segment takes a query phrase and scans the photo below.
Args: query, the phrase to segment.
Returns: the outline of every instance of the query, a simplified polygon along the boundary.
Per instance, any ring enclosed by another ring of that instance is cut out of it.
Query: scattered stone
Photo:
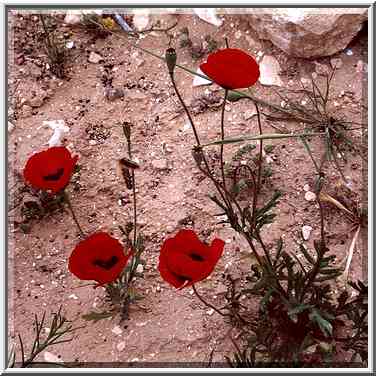
[[[259,81],[262,85],[271,86],[275,85],[276,86],[283,86],[283,82],[279,76],[280,66],[278,62],[274,57],[269,55],[265,55],[262,60],[260,64],[260,76]]]
[[[80,23],[81,21],[82,15],[74,13],[73,12],[75,11],[68,11],[64,19],[64,23],[71,25],[76,25]]]
[[[133,25],[136,30],[141,31],[145,30],[148,26],[150,21],[150,16],[149,18],[150,10],[148,9],[134,9],[133,11],[134,15],[133,20]]]
[[[8,133],[11,133],[14,129],[15,128],[14,124],[8,121]]]
[[[48,142],[49,146],[49,147],[58,146],[62,144],[61,140],[64,134],[68,133],[71,129],[69,127],[65,125],[65,121],[61,119],[60,120],[44,121],[43,120],[43,125],[48,127],[53,130],[53,134]]]
[[[368,72],[368,67],[367,63],[363,62],[365,61],[359,60],[357,63],[356,68],[356,72],[359,73]]]
[[[210,309],[206,311],[206,314],[210,316],[212,316],[214,313],[215,312],[214,309]]]
[[[320,9],[316,8],[256,8],[246,16],[249,21],[250,27],[257,32],[259,38],[269,40],[286,53],[293,56],[304,58],[311,58],[323,56],[330,56],[345,49],[361,29],[365,20],[367,19],[367,9],[345,8],[325,8]]]
[[[346,55],[351,56],[353,55],[353,51],[350,49],[345,49],[344,51]]]
[[[126,346],[126,342],[124,341],[120,342],[116,345],[116,347],[118,351],[122,351],[124,350]]]
[[[143,65],[145,61],[144,59],[143,61],[143,59],[139,57],[139,53],[140,52],[136,51],[131,55],[132,61],[132,62],[137,68]]]
[[[16,64],[19,65],[23,65],[25,61],[25,58],[23,54],[22,54],[16,57]]]
[[[38,108],[42,106],[43,104],[43,99],[40,97],[35,97],[29,100],[29,104],[31,107]]]
[[[26,104],[22,106],[21,111],[21,117],[25,118],[31,116],[32,114],[32,107],[28,105],[27,106]]]
[[[239,30],[237,30],[234,35],[235,37],[235,39],[240,39],[242,36],[242,32]]]
[[[123,98],[125,94],[124,95],[124,90],[120,88],[106,88],[105,93],[106,98],[110,101],[114,101],[117,99]]]
[[[40,78],[42,75],[42,69],[34,64],[30,67],[30,68],[29,72],[32,77],[36,78]]]
[[[93,139],[89,140],[89,145],[93,146],[97,145],[97,141],[95,140],[91,140]]]
[[[314,192],[308,191],[305,194],[305,200],[308,201],[315,201],[316,199],[316,194]]]
[[[310,236],[311,232],[314,229],[311,226],[305,225],[303,226],[302,227],[302,235],[304,240],[308,240]]]
[[[330,58],[330,63],[333,69],[335,68],[336,69],[340,69],[343,65],[342,59],[338,58],[332,58],[331,60]]]
[[[121,335],[123,331],[122,330],[120,327],[121,326],[116,325],[111,331],[116,335]]]
[[[44,358],[46,362],[61,363],[63,362],[63,359],[58,357],[59,356],[54,355],[54,354],[47,351],[45,351],[44,354]]]
[[[317,73],[317,74],[321,75],[325,75],[329,74],[329,70],[327,66],[326,65],[315,62],[315,70]]]
[[[142,264],[138,264],[137,269],[136,267],[136,272],[142,274],[144,271],[144,266]]]
[[[228,290],[226,286],[222,285],[219,285],[216,289],[214,293],[216,294],[214,295],[222,295],[226,294]]]
[[[194,76],[193,85],[194,87],[206,85],[211,85],[212,83],[211,81],[204,78],[198,76]],[[198,67],[197,72],[197,73],[205,76],[205,75]]]
[[[92,51],[89,56],[88,60],[90,63],[97,64],[102,61],[103,61],[103,60],[102,56]]]
[[[196,15],[202,20],[211,24],[218,27],[222,25],[223,21],[223,20],[217,17],[215,8],[194,8],[193,10]]]
[[[69,299],[78,300],[78,297],[74,294],[72,294],[68,296]]]
[[[310,190],[310,186],[307,184],[305,184],[303,188],[304,191],[307,192]]]
[[[72,41],[68,41],[66,44],[66,48],[68,49],[72,49],[74,46],[74,42]]]
[[[12,118],[14,115],[14,109],[11,107],[9,107],[8,110],[8,118]]]
[[[269,164],[273,162],[273,158],[271,156],[267,155],[265,158],[266,163]]]
[[[152,165],[154,169],[159,170],[165,170],[169,168],[167,160],[163,159],[156,159],[152,161]]]
[[[247,109],[249,110],[244,111],[243,116],[244,120],[249,120],[253,117],[257,115],[257,113],[256,109],[254,105],[251,105],[254,107],[251,109]]]

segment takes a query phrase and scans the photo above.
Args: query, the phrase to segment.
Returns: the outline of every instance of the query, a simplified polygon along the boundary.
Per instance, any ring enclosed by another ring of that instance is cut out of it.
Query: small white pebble
[[[51,362],[56,363],[63,362],[63,360],[57,356],[52,353],[45,351],[44,354],[44,358],[46,362]]]
[[[122,328],[121,330],[120,326],[116,325],[111,331],[116,335],[121,335],[122,333]]]
[[[79,298],[74,294],[71,294],[71,296],[70,294],[68,298],[76,300]]]
[[[303,226],[302,227],[302,232],[303,238],[304,240],[308,240],[310,236],[311,232],[313,228],[311,226],[305,225]]]
[[[309,201],[313,201],[316,200],[316,194],[314,192],[308,191],[307,191],[305,195],[305,200]]]
[[[116,345],[116,347],[118,351],[122,351],[124,350],[126,346],[126,342],[124,341],[120,342]]]

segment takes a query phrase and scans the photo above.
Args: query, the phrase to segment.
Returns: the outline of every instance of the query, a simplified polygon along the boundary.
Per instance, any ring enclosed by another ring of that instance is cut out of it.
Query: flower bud
[[[170,74],[173,74],[176,64],[177,57],[176,52],[174,48],[169,48],[166,50],[165,57],[168,69]]]

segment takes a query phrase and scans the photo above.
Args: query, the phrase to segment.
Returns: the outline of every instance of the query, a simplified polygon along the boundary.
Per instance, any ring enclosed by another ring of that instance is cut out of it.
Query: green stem
[[[80,225],[73,209],[69,195],[65,190],[64,192],[64,198],[66,202],[67,203],[70,210],[75,223],[76,223],[77,226],[80,233],[81,237],[85,237],[85,235]]]
[[[203,299],[198,292],[194,284],[192,286],[193,290],[196,295],[200,300],[204,304],[212,309],[222,316],[230,316],[227,314],[225,314],[222,312],[217,308]]]
[[[224,99],[223,102],[221,114],[221,139],[223,142],[225,134],[224,133],[224,119],[226,100],[227,102],[228,89],[225,89]],[[220,147],[220,156],[221,172],[223,185],[225,190],[226,190],[226,185],[224,167],[224,160],[223,156],[224,152],[224,144],[221,144]]]
[[[133,227],[134,227],[133,231],[134,233],[133,242],[133,246],[135,247],[136,246],[137,236],[137,206],[136,189],[135,176],[134,169],[132,169],[132,178],[133,208],[133,218],[134,222]],[[132,153],[130,136],[128,137],[127,138],[127,144],[129,159],[132,160]]]
[[[196,140],[197,146],[201,146],[200,140],[194,123],[190,113],[182,97],[181,96],[176,84],[173,73],[170,73],[170,78],[174,88],[175,92],[177,95],[179,100],[183,107],[188,118],[194,134]],[[202,156],[206,169],[206,174],[211,180],[217,189],[223,201],[229,209],[231,206],[230,204],[227,200],[222,190],[220,185],[211,173],[209,165],[206,158],[205,154],[202,151]],[[225,190],[225,187],[222,188]]]
[[[300,137],[301,140],[310,157],[318,175],[320,175],[320,171],[319,167],[313,157],[313,155],[308,143],[305,139],[304,137]]]

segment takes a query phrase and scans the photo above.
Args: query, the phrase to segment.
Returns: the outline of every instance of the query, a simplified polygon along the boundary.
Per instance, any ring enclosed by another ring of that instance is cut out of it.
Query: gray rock
[[[11,133],[14,129],[15,128],[14,124],[8,121],[8,133]]]
[[[313,229],[311,226],[305,225],[303,226],[302,227],[302,235],[304,240],[308,240]]]
[[[114,101],[117,99],[123,98],[124,96],[124,90],[123,90],[119,88],[107,88],[105,91],[105,95],[108,100],[110,101]]]
[[[275,85],[276,86],[283,86],[283,82],[279,76],[280,66],[277,60],[273,56],[265,55],[262,60],[260,64],[260,76],[259,81],[262,85],[269,86]]]
[[[309,58],[332,55],[340,51],[344,50],[361,29],[363,23],[367,18],[367,7],[362,8],[262,8],[252,9],[251,13],[247,14],[247,18],[250,26],[256,31],[260,39],[264,39],[269,40],[279,48],[288,54],[296,57]]]
[[[30,106],[36,108],[41,107],[43,104],[43,99],[39,97],[35,97],[29,100],[29,102]]]
[[[102,56],[92,51],[89,56],[88,60],[90,63],[97,64],[102,61],[103,61],[103,60]]]
[[[32,107],[28,105],[27,106],[26,104],[21,107],[21,114],[20,112],[21,117],[25,118],[31,116],[32,114]]]
[[[42,72],[41,68],[33,64],[30,68],[30,75],[34,77],[35,78],[40,78],[42,76]]]
[[[157,170],[165,170],[169,168],[167,160],[163,159],[158,159],[160,160],[155,159],[157,160],[153,160],[152,163],[153,168]]]
[[[368,67],[367,63],[363,62],[365,61],[360,60],[357,62],[356,71],[357,73],[368,72]]]

